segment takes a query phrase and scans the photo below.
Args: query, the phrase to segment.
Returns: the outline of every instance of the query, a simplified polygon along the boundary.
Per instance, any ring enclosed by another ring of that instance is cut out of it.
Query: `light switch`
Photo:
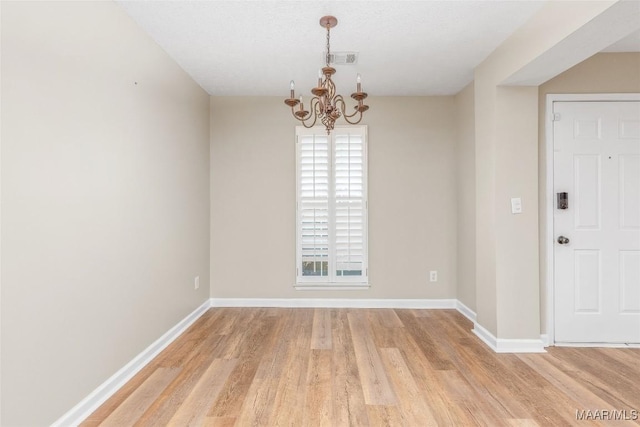
[[[521,198],[517,197],[519,198],[511,198],[511,210],[512,214],[518,214],[522,213],[522,202]]]

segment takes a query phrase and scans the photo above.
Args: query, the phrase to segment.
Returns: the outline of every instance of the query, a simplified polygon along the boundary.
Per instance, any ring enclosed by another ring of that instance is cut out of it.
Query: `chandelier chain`
[[[326,54],[326,66],[329,67],[330,61],[330,26],[331,25],[327,24],[326,29],[327,29],[326,42],[327,53]]]

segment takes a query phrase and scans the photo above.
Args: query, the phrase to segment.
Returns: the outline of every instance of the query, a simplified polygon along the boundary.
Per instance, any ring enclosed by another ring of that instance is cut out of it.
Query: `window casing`
[[[302,127],[296,127],[297,246],[296,284],[313,285],[366,284],[368,280],[367,212],[367,126],[336,127],[328,136],[325,129],[318,127],[309,129]]]

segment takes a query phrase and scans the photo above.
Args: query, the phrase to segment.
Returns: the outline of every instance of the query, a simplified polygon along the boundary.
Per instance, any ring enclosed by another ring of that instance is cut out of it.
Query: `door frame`
[[[554,213],[555,203],[553,197],[554,181],[553,118],[553,102],[598,102],[640,101],[640,93],[602,93],[588,94],[546,94],[545,117],[546,187],[545,193],[546,205],[545,217],[546,221],[545,233],[546,263],[546,287],[545,285],[547,307],[546,320],[546,330],[547,340],[546,345],[555,345],[555,301],[554,296],[555,292],[554,271],[555,264]],[[579,346],[586,346],[589,344],[579,344]]]

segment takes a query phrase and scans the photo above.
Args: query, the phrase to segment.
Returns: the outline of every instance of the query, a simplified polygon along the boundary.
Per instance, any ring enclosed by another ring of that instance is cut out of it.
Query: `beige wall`
[[[585,93],[640,93],[640,53],[599,53],[564,72],[539,87],[539,176],[540,228],[539,232],[540,236],[541,318],[541,327],[544,334],[547,330],[547,285],[546,281],[547,273],[547,243],[546,232],[547,198],[546,191],[547,159],[546,152],[547,148],[546,137],[546,100],[547,94]]]
[[[457,299],[474,311],[476,306],[476,295],[475,276],[476,268],[475,235],[476,231],[475,223],[475,136],[474,86],[472,82],[455,96],[456,157],[457,231]]]
[[[494,210],[496,229],[496,274],[498,337],[509,339],[539,339],[540,333],[539,324],[538,229],[537,170],[537,87],[498,87],[495,120],[502,123],[496,126],[495,152],[495,191]],[[520,198],[522,203],[522,212],[518,214],[511,213],[511,198]]]
[[[208,96],[113,2],[2,2],[2,118],[1,145],[2,195],[2,291],[2,426],[49,425],[208,298],[209,266],[209,164]],[[204,286],[196,292],[192,283],[198,274]]]
[[[456,175],[454,104],[453,97],[404,97],[372,98],[364,123],[369,125],[369,272],[371,289],[358,291],[296,291],[293,287],[295,279],[295,166],[294,131],[296,123],[280,98],[237,98],[211,97],[211,297],[223,298],[456,298]],[[439,270],[439,281],[433,284],[428,281],[428,270]]]

